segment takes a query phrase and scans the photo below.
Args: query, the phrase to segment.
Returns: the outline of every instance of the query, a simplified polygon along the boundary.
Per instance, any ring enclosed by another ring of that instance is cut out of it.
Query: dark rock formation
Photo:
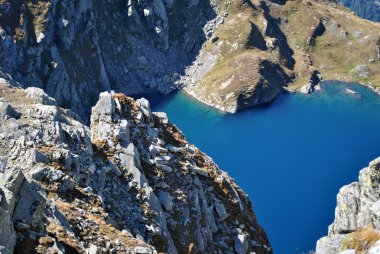
[[[175,83],[185,66],[191,63],[207,36],[203,30],[206,23],[217,17],[209,1],[180,0],[176,1],[138,1],[132,0],[126,1],[86,0],[68,1],[0,1],[0,67],[23,85],[43,88],[50,96],[54,97],[59,105],[73,110],[86,120],[100,92],[112,89],[130,94],[146,91],[156,91],[166,94],[178,87]],[[209,28],[214,29],[213,24]]]

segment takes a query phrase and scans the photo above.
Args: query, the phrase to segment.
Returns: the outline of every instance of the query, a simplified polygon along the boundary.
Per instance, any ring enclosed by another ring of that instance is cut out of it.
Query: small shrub
[[[108,149],[108,143],[106,139],[98,138],[93,141],[93,146],[97,149],[95,150],[103,151]]]
[[[343,250],[348,249],[355,249],[358,253],[362,253],[363,251],[367,250],[371,247],[379,240],[380,240],[380,233],[375,230],[371,225],[367,227],[352,233],[346,235],[342,242],[342,248]]]

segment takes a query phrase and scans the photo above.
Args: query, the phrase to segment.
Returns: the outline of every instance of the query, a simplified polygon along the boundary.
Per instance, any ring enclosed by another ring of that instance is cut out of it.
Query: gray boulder
[[[8,170],[3,174],[0,174],[0,194],[1,198],[0,205],[0,231],[1,235],[0,240],[0,246],[3,246],[3,250],[13,250],[16,243],[16,234],[13,227],[13,217],[12,219],[13,212],[18,200],[18,195],[23,182],[25,178],[20,168],[15,167]]]
[[[153,112],[153,115],[157,117],[159,120],[160,118],[161,123],[167,124],[168,122],[168,117],[166,113],[162,112]]]
[[[35,103],[47,105],[54,105],[56,104],[55,100],[47,95],[43,89],[35,87],[29,87],[25,89],[26,94],[26,98],[32,99],[34,102]]]
[[[299,92],[303,94],[309,94],[313,92],[313,85],[309,83],[303,86],[299,89]]]
[[[344,235],[331,235],[327,237],[324,237],[318,240],[316,248],[316,254],[335,254],[339,252],[342,240],[344,239]]]
[[[234,245],[235,253],[240,254],[246,254],[248,249],[248,240],[246,235],[242,233],[235,236],[235,240]]]
[[[371,71],[369,67],[366,65],[359,65],[357,66],[353,69],[351,71],[352,74],[360,78],[367,78],[371,75]]]

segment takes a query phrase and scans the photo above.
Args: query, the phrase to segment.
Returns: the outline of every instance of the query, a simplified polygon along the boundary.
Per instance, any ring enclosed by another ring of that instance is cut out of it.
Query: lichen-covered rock
[[[143,99],[136,102],[123,94],[108,92],[101,93],[97,104],[92,108],[91,123],[90,127],[79,121],[74,113],[51,104],[48,97],[38,100],[27,91],[2,82],[0,86],[0,96],[21,113],[19,118],[0,119],[0,155],[1,161],[6,161],[0,172],[0,244],[2,253],[23,250],[28,253],[65,253],[69,252],[82,253],[218,253],[272,253],[265,233],[258,224],[247,196],[225,172],[221,171],[211,159],[187,141],[179,130],[169,122],[164,114],[151,113],[148,100]]]
[[[341,243],[344,238],[344,235],[338,235],[333,235],[324,237],[318,240],[316,248],[316,253],[323,254],[333,254],[338,253],[341,248]]]
[[[363,253],[370,253],[369,250],[376,241],[380,239],[380,223],[379,218],[380,190],[380,157],[370,162],[368,167],[361,170],[358,182],[352,183],[341,188],[337,197],[337,206],[335,212],[335,219],[333,224],[329,228],[328,236],[320,239],[317,243],[316,253],[336,253],[340,251],[344,251],[346,247],[352,247],[356,248]]]

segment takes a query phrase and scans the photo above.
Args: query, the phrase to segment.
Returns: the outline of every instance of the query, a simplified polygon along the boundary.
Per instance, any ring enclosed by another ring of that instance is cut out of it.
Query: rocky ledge
[[[220,170],[212,159],[187,142],[182,133],[168,121],[166,114],[151,112],[149,102],[143,98],[136,101],[122,94],[107,92],[101,93],[99,100],[92,110],[90,127],[79,121],[73,112],[57,106],[55,100],[47,96],[42,89],[32,87],[24,90],[3,80],[0,84],[0,253],[186,253],[272,253],[266,234],[258,224],[247,196],[226,173]]]
[[[380,157],[370,163],[368,167],[360,171],[359,181],[350,184],[341,188],[337,197],[337,206],[335,212],[335,219],[333,224],[329,226],[328,236],[321,238],[317,243],[316,254],[328,254],[343,253],[347,254],[364,253],[373,254],[380,253]]]

